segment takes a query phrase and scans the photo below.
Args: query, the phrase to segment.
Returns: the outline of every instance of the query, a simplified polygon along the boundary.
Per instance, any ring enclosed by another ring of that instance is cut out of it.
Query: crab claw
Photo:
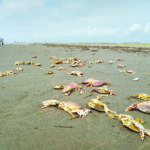
[[[109,82],[104,82],[103,85],[111,85],[111,83]]]
[[[126,112],[133,110],[137,108],[138,103],[134,103],[136,104],[133,104],[126,108]]]
[[[117,95],[117,94],[111,91],[110,90],[110,95],[118,96]]]
[[[46,108],[50,106],[55,106],[59,104],[60,102],[57,100],[45,100],[47,101],[43,101],[42,104],[45,105],[40,108],[42,109]]]

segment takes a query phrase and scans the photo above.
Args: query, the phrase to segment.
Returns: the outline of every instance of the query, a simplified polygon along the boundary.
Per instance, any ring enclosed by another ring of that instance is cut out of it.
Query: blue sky
[[[21,42],[51,42],[59,43],[96,42],[150,42],[150,0],[0,0],[0,37],[3,37],[7,43],[13,43],[14,41]]]

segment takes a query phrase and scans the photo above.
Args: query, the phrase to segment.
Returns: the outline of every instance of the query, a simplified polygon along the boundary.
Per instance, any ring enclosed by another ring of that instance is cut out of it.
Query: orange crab
[[[62,109],[67,112],[72,116],[72,120],[73,119],[75,118],[74,114],[77,114],[79,117],[80,118],[86,117],[90,111],[89,109],[82,108],[82,107],[74,102],[68,101],[70,102],[64,102],[66,101],[61,102],[57,100],[47,100],[43,102],[43,104],[44,106],[40,108],[42,109],[46,108],[50,106],[56,106],[61,109]]]

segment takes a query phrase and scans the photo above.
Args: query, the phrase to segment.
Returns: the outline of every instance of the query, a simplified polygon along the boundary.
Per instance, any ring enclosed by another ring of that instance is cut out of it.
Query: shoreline
[[[88,43],[87,44],[85,43],[82,44],[78,43],[72,43],[74,44],[70,43],[17,43],[13,44],[5,44],[9,46],[10,45],[28,46],[33,45],[41,46],[52,47],[58,47],[71,48],[75,48],[80,49],[84,51],[89,50],[93,50],[93,52],[99,50],[103,50],[107,49],[115,51],[133,52],[140,52],[149,53],[150,51],[150,45],[145,45],[141,43],[140,45],[136,44],[138,45],[124,45],[121,43],[117,43],[111,44],[113,43],[108,44],[104,44],[98,43],[100,44],[94,43],[96,44],[90,43],[92,44]],[[133,44],[135,44],[134,42]]]

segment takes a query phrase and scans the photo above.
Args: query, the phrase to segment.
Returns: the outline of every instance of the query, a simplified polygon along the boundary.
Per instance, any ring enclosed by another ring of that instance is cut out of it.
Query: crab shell
[[[78,110],[76,109],[81,109],[81,105],[80,107],[79,105],[75,103],[70,101],[71,102],[61,102],[58,107],[59,108],[64,109],[64,110],[68,108],[72,110],[73,111]]]
[[[101,81],[102,80],[95,80],[92,82],[92,86],[99,86],[106,85],[110,85],[110,83]]]
[[[42,102],[43,105],[44,106],[40,108],[42,109],[46,108],[50,106],[54,106],[59,105],[60,102],[57,100],[52,100],[54,99],[50,100],[46,100]]]
[[[82,84],[86,84],[94,86],[94,87],[99,86],[108,85],[112,85],[108,82],[104,82],[100,80],[96,80],[92,78],[87,78],[89,79],[85,79],[82,83]]]
[[[117,94],[113,93],[110,89],[109,91],[105,85],[104,87],[102,87],[91,89],[91,92],[97,92],[102,94],[106,94],[113,95],[117,96]]]
[[[74,118],[74,117],[73,113],[77,113],[79,116],[80,117],[86,117],[89,111],[90,113],[90,110],[89,109],[85,109],[80,106],[79,105],[75,103],[70,101],[71,102],[60,102],[60,105],[59,103],[58,108],[62,109],[67,112],[71,114],[72,118]]]
[[[142,112],[146,113],[150,113],[150,101],[146,101],[146,102],[137,103],[133,104],[127,108],[127,112],[128,111],[135,109],[140,110]]]
[[[79,87],[77,83],[73,82],[69,82],[71,83],[66,84],[66,86],[71,86],[72,89],[77,89]]]
[[[67,84],[64,86],[64,89],[62,90],[62,93],[66,93],[66,95],[69,95],[72,90],[77,89],[77,90],[81,88],[77,85],[77,83],[74,82],[71,82]],[[67,94],[68,93],[68,94]]]

